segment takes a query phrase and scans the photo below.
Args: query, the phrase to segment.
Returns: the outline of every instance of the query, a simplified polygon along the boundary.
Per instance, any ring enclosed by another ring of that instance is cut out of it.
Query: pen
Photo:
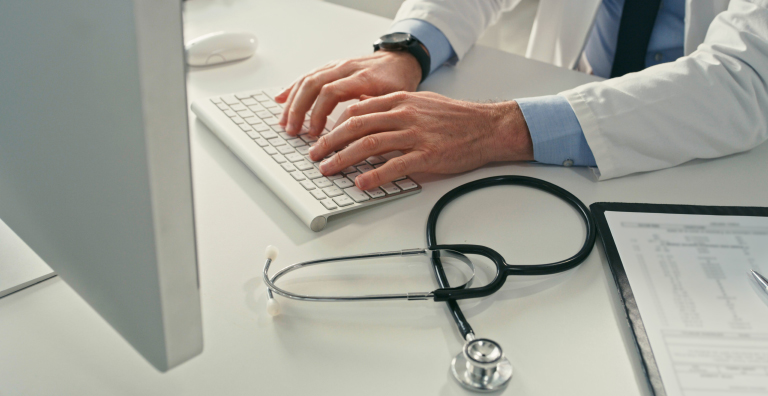
[[[751,277],[754,281],[754,283],[759,287],[758,295],[764,303],[768,304],[768,279],[759,273],[754,270],[750,270]]]

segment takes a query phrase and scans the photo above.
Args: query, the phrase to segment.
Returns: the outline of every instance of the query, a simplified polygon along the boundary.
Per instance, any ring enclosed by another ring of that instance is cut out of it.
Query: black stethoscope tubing
[[[588,257],[594,245],[596,237],[596,228],[594,219],[588,208],[576,197],[565,189],[543,180],[524,176],[505,176],[495,176],[477,180],[460,186],[446,193],[434,206],[429,215],[426,229],[427,245],[430,249],[437,250],[441,249],[452,250],[467,254],[476,254],[485,256],[496,264],[497,272],[495,278],[487,285],[477,288],[465,289],[451,288],[438,254],[434,254],[431,259],[436,279],[440,287],[435,293],[435,301],[445,301],[462,337],[466,339],[468,334],[474,334],[471,326],[467,320],[457,302],[458,299],[482,297],[493,293],[502,287],[508,275],[544,275],[562,272],[576,267]],[[501,185],[521,185],[544,191],[560,198],[572,206],[581,215],[586,227],[586,235],[584,243],[580,250],[570,258],[554,263],[534,265],[508,265],[501,255],[489,248],[477,245],[437,245],[436,226],[441,211],[451,202],[457,198],[470,192],[489,187]]]

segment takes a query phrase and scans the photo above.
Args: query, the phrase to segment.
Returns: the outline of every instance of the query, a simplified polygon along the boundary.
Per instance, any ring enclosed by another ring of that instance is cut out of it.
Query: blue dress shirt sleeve
[[[537,162],[570,166],[596,166],[596,161],[584,135],[578,120],[568,101],[563,97],[555,95],[520,99],[516,100],[522,112],[531,134],[534,154],[534,158]]]
[[[389,33],[399,32],[411,34],[424,44],[430,55],[430,74],[448,60],[456,57],[454,50],[450,43],[443,33],[433,25],[425,21],[418,19],[406,19],[395,22],[389,29]]]

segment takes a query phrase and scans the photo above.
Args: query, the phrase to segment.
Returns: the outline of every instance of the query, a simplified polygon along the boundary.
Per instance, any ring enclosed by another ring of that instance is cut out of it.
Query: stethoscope
[[[469,390],[490,392],[505,388],[512,376],[512,366],[498,343],[487,338],[477,338],[456,300],[484,297],[492,294],[500,289],[509,275],[544,275],[557,273],[574,268],[587,258],[595,242],[596,232],[594,220],[588,208],[577,198],[569,192],[551,183],[539,179],[522,176],[496,176],[474,181],[460,186],[448,192],[435,204],[428,217],[426,234],[428,248],[374,253],[327,258],[297,263],[284,268],[270,278],[268,272],[270,265],[277,257],[277,249],[271,245],[267,247],[263,279],[268,288],[267,311],[274,316],[279,314],[279,306],[272,293],[296,300],[307,301],[418,300],[446,301],[450,312],[465,342],[462,351],[452,360],[451,367],[453,375],[460,384]],[[586,236],[583,246],[573,257],[554,263],[535,265],[511,265],[497,252],[485,246],[464,244],[450,245],[438,245],[436,235],[437,220],[444,207],[453,200],[467,193],[484,188],[498,185],[523,185],[544,191],[564,200],[579,212],[586,226]],[[315,296],[292,293],[276,286],[275,282],[284,275],[305,267],[343,261],[394,256],[425,256],[430,258],[438,284],[440,288],[427,292],[349,296]],[[479,255],[490,259],[496,266],[496,276],[486,286],[470,287],[474,276],[474,266],[466,255]],[[472,271],[472,275],[464,285],[450,287],[443,265],[443,260],[448,258],[465,265]]]

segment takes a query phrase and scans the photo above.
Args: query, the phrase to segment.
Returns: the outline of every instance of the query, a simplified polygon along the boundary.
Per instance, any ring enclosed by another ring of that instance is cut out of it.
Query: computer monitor
[[[165,371],[201,353],[203,344],[201,312],[195,242],[182,31],[181,0],[4,0],[0,2],[0,217],[69,285],[158,370]]]

